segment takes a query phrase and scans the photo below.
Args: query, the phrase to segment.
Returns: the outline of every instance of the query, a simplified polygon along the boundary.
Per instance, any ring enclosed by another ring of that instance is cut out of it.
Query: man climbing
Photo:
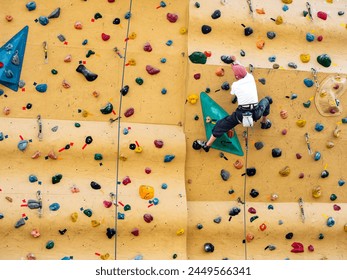
[[[212,130],[211,136],[208,141],[198,140],[194,141],[193,146],[199,146],[208,152],[214,141],[225,133],[231,131],[237,125],[243,122],[244,115],[250,112],[253,120],[256,121],[261,118],[261,129],[269,129],[271,126],[271,122],[267,117],[270,113],[270,104],[272,104],[272,97],[267,96],[258,102],[258,95],[255,80],[251,73],[247,72],[246,68],[237,61],[234,55],[231,58],[232,62],[231,66],[236,80],[231,87],[231,94],[235,96],[234,98],[238,103],[237,109],[231,114],[222,119],[218,120]]]

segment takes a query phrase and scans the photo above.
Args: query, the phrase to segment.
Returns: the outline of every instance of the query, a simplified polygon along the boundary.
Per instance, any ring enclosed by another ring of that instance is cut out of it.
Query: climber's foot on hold
[[[273,102],[272,98],[269,96],[264,97],[269,101],[269,104],[272,104]]]
[[[270,128],[272,124],[270,120],[268,118],[265,122],[261,122],[261,129],[269,129]]]
[[[208,146],[206,145],[206,141],[200,140],[196,140],[196,143],[199,145],[201,145],[199,146],[205,150],[205,152],[209,152],[210,146]]]

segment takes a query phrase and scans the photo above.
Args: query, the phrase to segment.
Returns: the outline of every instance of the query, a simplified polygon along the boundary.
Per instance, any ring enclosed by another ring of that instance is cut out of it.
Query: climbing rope
[[[243,203],[242,201],[238,201],[241,202],[243,204],[244,222],[244,242],[245,246],[244,247],[245,251],[244,256],[245,254],[245,260],[249,259],[248,258],[247,253],[247,242],[246,238],[247,234],[246,217],[246,194],[247,178],[247,174],[246,174],[248,162],[248,126],[244,132],[243,131],[243,136],[245,140],[245,173],[244,177],[243,196]]]
[[[116,170],[116,183],[115,192],[110,195],[114,198],[115,210],[115,228],[116,232],[115,236],[114,251],[115,259],[117,259],[117,245],[118,215],[118,199],[119,175],[120,145],[121,124],[120,122],[121,118],[119,117],[117,121],[117,131],[118,135],[117,140],[118,141],[117,148]],[[121,88],[123,88],[124,84],[125,71],[126,63],[127,48],[128,44],[128,40],[125,40],[125,47],[123,59],[122,73],[121,84]],[[122,96],[124,96],[120,93],[118,116],[120,116],[122,107]],[[128,22],[126,34],[126,38],[129,38],[129,33],[131,17],[129,17]],[[130,0],[129,8],[129,12],[131,15],[132,7],[132,0]]]

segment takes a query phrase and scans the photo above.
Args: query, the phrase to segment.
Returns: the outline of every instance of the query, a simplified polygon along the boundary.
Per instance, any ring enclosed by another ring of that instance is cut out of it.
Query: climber
[[[232,114],[227,116],[222,119],[218,120],[212,130],[211,136],[208,141],[198,140],[194,141],[193,146],[199,146],[208,152],[214,141],[225,133],[232,134],[232,129],[237,125],[243,122],[243,118],[247,116],[247,114],[252,118],[251,122],[259,120],[261,117],[261,129],[269,129],[271,126],[271,122],[267,117],[270,112],[270,104],[272,104],[272,97],[267,96],[258,102],[258,95],[255,80],[252,73],[247,72],[246,68],[236,60],[235,56],[231,56],[232,61],[231,66],[236,80],[231,87],[231,95],[234,95],[234,100],[238,102],[238,107]]]

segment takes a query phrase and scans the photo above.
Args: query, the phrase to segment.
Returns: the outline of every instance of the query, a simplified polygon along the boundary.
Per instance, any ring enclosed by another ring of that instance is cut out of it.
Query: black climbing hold
[[[93,138],[91,136],[87,136],[85,140],[86,145],[87,144],[91,144],[93,142]]]
[[[214,252],[214,245],[211,243],[206,243],[205,242],[204,247],[205,252]]]
[[[197,120],[195,121],[199,120],[199,116],[197,115],[195,115],[194,118],[194,120]]]
[[[323,238],[324,240],[324,235],[325,234],[321,233],[318,235],[318,239],[322,240]]]
[[[227,64],[231,64],[235,61],[230,57],[232,56],[222,55],[221,58],[222,61]]]
[[[253,29],[250,27],[246,27],[244,30],[244,35],[247,36],[251,35],[253,33]]]
[[[293,62],[289,62],[288,65],[288,67],[295,69],[297,68],[297,65]]]
[[[136,144],[132,143],[129,145],[129,149],[134,150],[136,149]]]
[[[246,174],[249,176],[254,176],[256,173],[256,169],[253,167],[248,168],[246,170]]]
[[[294,233],[290,232],[286,234],[285,238],[288,239],[292,239],[293,238],[293,234]]]
[[[243,57],[246,55],[245,51],[241,49],[240,51],[240,55]]]
[[[327,170],[323,170],[321,173],[321,178],[325,178],[329,176],[329,172]]]
[[[276,33],[272,31],[268,31],[270,32],[267,32],[267,37],[270,39],[272,39],[276,37]]]
[[[59,230],[59,232],[62,236],[63,235],[66,233],[67,229],[62,229],[64,230]]]
[[[276,158],[281,156],[282,154],[282,153],[281,149],[277,148],[273,148],[275,149],[272,149],[272,157]]]
[[[70,149],[70,145],[68,144],[64,147],[66,150]]]
[[[98,182],[92,181],[90,184],[91,187],[96,190],[101,189],[101,188],[100,184],[96,183]]]
[[[59,7],[55,9],[51,14],[46,17],[49,19],[54,18],[58,18],[60,15],[60,9]]]
[[[338,11],[338,15],[340,16],[344,15],[344,11]]]
[[[116,233],[115,229],[111,228],[107,228],[106,234],[109,239],[111,239]]]
[[[87,81],[91,81],[90,82],[95,80],[98,76],[98,75],[94,73],[89,70],[82,64],[80,64],[76,69],[77,72],[81,73],[85,77]]]
[[[230,172],[226,171],[228,170],[222,169],[220,174],[223,180],[226,181],[230,178]]]
[[[129,89],[129,86],[127,85],[125,85],[120,91],[123,96],[124,96],[128,93]]]
[[[203,225],[199,223],[199,224],[196,225],[197,229],[199,229],[199,230],[203,228]]]
[[[221,89],[226,90],[230,90],[230,84],[227,82],[223,82],[222,86],[221,84]]]
[[[203,25],[201,28],[201,30],[203,34],[207,34],[211,32],[212,30],[212,28],[211,27],[207,25]]]
[[[237,207],[233,207],[229,212],[230,217],[231,216],[235,216],[239,214],[241,210],[241,209]]]
[[[200,8],[200,3],[199,2],[195,2],[195,4],[194,4],[196,8]]]
[[[60,182],[62,178],[62,174],[58,174],[53,176],[52,177],[52,184],[55,184]]]
[[[261,84],[265,85],[266,83],[266,79],[264,78],[259,78],[258,80]]]
[[[192,145],[192,148],[195,150],[200,150],[201,149],[201,145],[196,141],[198,140],[195,140]]]
[[[218,19],[221,15],[221,11],[219,10],[215,10],[211,16],[212,19]]]
[[[259,194],[259,192],[257,190],[253,189],[250,191],[250,196],[254,198],[256,198]]]
[[[30,103],[29,102],[26,106],[26,109],[31,109],[32,108],[32,104]]]
[[[117,25],[120,24],[120,18],[116,18],[113,20],[113,24]]]
[[[102,15],[98,12],[94,15],[94,19],[97,19],[102,18]]]
[[[108,114],[112,113],[113,109],[113,107],[112,103],[108,102],[104,107],[100,109],[100,112],[103,114]]]
[[[259,150],[263,148],[264,146],[263,142],[256,142],[254,145],[257,150]]]

